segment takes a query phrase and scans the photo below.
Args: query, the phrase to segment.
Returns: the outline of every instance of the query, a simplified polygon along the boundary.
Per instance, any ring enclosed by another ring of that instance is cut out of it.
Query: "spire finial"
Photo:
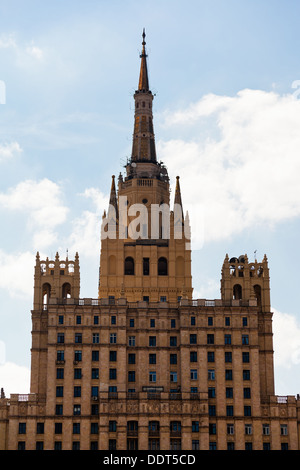
[[[145,32],[145,27],[143,30],[142,39],[143,37],[142,46],[143,46],[141,56],[140,54],[141,62],[140,75],[139,80],[139,84],[138,89],[140,90],[144,90],[149,91],[148,71],[147,70],[147,56],[145,48],[146,43],[145,40],[146,35]]]

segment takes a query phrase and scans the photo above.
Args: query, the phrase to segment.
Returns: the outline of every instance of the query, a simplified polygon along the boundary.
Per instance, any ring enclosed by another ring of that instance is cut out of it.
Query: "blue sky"
[[[0,214],[2,222],[0,240],[0,384],[10,393],[27,391],[30,361],[33,272],[36,250],[51,258],[58,250],[63,258],[68,248],[70,258],[78,251],[81,263],[81,297],[97,297],[100,218],[106,206],[112,173],[118,175],[130,154],[133,123],[133,96],[138,80],[142,30],[145,26],[151,90],[155,93],[154,118],[158,158],[167,164],[173,188],[176,174],[180,175],[184,209],[196,214],[192,228],[194,238],[193,273],[195,297],[218,298],[222,263],[226,253],[233,257],[246,253],[253,260],[255,249],[259,260],[267,253],[270,265],[272,306],[274,313],[276,393],[296,395],[300,390],[300,313],[297,300],[299,273],[300,194],[298,180],[300,169],[299,145],[300,99],[299,24],[300,4],[296,1],[258,0],[196,1],[164,0],[148,2],[110,0],[49,2],[12,0],[0,3],[0,79],[5,86],[5,104],[0,104]]]

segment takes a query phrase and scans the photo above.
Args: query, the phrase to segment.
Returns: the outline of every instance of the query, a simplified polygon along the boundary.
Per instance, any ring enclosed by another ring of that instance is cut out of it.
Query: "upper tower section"
[[[134,94],[135,106],[134,126],[131,158],[127,168],[127,177],[131,178],[137,175],[159,176],[160,172],[160,167],[157,163],[155,144],[155,138],[153,124],[153,113],[152,111],[153,95],[149,88],[149,83],[145,36],[145,29],[143,35],[141,58],[140,71],[138,87]]]

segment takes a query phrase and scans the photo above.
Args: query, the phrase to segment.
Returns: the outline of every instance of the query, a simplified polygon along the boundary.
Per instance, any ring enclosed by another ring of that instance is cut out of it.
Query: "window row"
[[[215,345],[215,334],[207,334],[207,345]],[[224,334],[224,345],[232,345],[232,338],[231,334]],[[157,336],[149,336],[148,341],[149,346],[157,346]],[[109,344],[117,344],[117,333],[110,333],[109,340]],[[100,340],[99,333],[92,333],[92,344],[99,344]],[[65,336],[64,333],[57,333],[57,343],[64,344],[65,340]],[[128,346],[136,346],[136,336],[128,336]],[[82,333],[75,333],[75,339],[74,337],[75,344],[82,344]],[[249,345],[249,335],[242,334],[241,338],[242,340],[241,345]],[[197,344],[197,334],[190,334],[189,344]],[[177,346],[177,336],[171,336],[169,340],[170,346]]]
[[[159,434],[160,430],[160,425],[159,421],[149,421],[148,428],[149,435],[153,436]],[[138,431],[138,421],[127,421],[127,432],[134,436]],[[171,421],[169,425],[170,433],[181,433],[182,427],[180,421]],[[54,434],[62,434],[63,430],[63,422],[56,422],[54,425]],[[99,434],[99,422],[92,422],[90,428],[90,434]],[[44,434],[45,430],[45,426],[44,422],[38,422],[36,425],[36,434]],[[108,426],[108,432],[117,432],[117,421],[114,420],[110,420]],[[252,424],[246,423],[244,426],[244,431],[245,435],[253,435],[253,428]],[[209,423],[209,435],[217,435],[217,423]],[[280,424],[280,436],[288,436],[288,424]],[[200,428],[199,421],[193,420],[191,424],[191,432],[199,432]],[[227,423],[227,435],[235,435],[235,427],[233,423]],[[26,434],[26,422],[19,422],[18,434]],[[270,424],[262,424],[262,435],[270,435]],[[73,423],[73,434],[80,434],[81,430],[79,421],[78,423]],[[232,407],[228,407],[228,410],[231,411]]]

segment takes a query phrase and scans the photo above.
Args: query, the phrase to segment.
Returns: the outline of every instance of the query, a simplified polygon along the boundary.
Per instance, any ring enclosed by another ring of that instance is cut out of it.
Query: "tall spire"
[[[140,56],[141,60],[141,64],[139,81],[138,90],[142,90],[149,91],[149,82],[148,78],[147,61],[147,56],[145,48],[146,43],[145,40],[146,35],[145,33],[145,29],[143,29],[143,33],[142,35],[143,39],[142,46],[143,46],[141,55]]]
[[[110,212],[110,208],[111,206],[114,207],[116,220],[118,219],[118,206],[116,190],[115,183],[115,175],[112,175],[112,179],[111,188],[109,205],[108,216],[113,216]]]
[[[153,126],[153,121],[152,106],[153,96],[149,88],[149,84],[147,66],[147,56],[145,48],[145,30],[143,30],[143,41],[142,43],[143,47],[141,55],[141,62],[138,88],[135,92],[134,96],[135,102],[135,116],[131,162],[151,162],[157,164],[156,156],[155,141]]]

